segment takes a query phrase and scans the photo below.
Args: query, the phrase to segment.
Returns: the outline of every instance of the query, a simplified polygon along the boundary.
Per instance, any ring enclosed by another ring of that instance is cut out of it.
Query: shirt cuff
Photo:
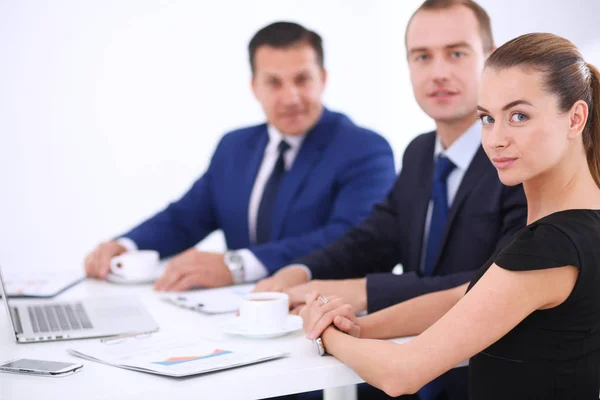
[[[138,247],[136,243],[131,239],[126,237],[123,237],[116,239],[116,242],[120,244],[121,246],[125,247],[127,252],[137,251]]]
[[[235,252],[242,258],[244,269],[244,282],[254,282],[266,278],[268,275],[268,270],[260,261],[250,250],[246,249],[242,249]]]
[[[309,267],[303,264],[291,264],[281,268],[278,272],[281,271],[285,271],[286,269],[293,268],[300,268],[304,269],[308,277],[308,281],[312,280],[312,273]]]
[[[307,274],[308,276],[308,281],[312,280],[312,273],[309,267],[303,264],[294,264],[287,267],[290,267],[303,268]]]

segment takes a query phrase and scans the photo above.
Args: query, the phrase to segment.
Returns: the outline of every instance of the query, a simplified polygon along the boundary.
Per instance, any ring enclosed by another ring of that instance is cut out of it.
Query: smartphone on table
[[[54,376],[56,377],[69,375],[74,373],[83,367],[83,365],[79,363],[64,362],[41,360],[22,358],[20,358],[0,364],[0,371],[5,372],[28,374],[37,375]]]

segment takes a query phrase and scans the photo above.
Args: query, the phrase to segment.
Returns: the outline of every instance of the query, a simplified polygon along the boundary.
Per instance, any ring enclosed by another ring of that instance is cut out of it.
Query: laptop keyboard
[[[27,308],[34,332],[54,332],[70,330],[91,329],[93,327],[85,310],[80,302],[75,304],[58,304],[34,306],[28,306]]]

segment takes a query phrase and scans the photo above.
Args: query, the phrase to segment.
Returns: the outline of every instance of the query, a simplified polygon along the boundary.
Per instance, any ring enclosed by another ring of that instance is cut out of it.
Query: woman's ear
[[[572,139],[578,137],[583,131],[585,127],[588,117],[589,110],[586,101],[580,100],[575,102],[569,112],[569,131],[568,138]]]

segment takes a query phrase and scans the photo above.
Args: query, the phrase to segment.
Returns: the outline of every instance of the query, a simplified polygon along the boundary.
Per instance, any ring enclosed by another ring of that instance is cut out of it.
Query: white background
[[[251,96],[246,46],[252,35],[261,27],[276,20],[293,20],[319,32],[323,38],[330,81],[324,99],[327,107],[345,112],[359,124],[375,129],[387,138],[395,150],[397,164],[407,143],[417,134],[433,128],[433,123],[422,113],[413,99],[404,55],[404,32],[407,20],[421,2],[412,0],[258,0],[254,1],[132,0],[93,0],[19,1],[0,0],[0,263],[5,269],[80,268],[84,254],[100,241],[119,234],[180,196],[204,170],[218,140],[227,130],[264,121],[261,109]],[[600,66],[600,29],[597,24],[600,7],[599,0],[481,0],[492,19],[497,44],[529,31],[548,31],[566,36],[580,47],[589,60]],[[207,248],[223,248],[222,238],[215,236],[207,243]]]

